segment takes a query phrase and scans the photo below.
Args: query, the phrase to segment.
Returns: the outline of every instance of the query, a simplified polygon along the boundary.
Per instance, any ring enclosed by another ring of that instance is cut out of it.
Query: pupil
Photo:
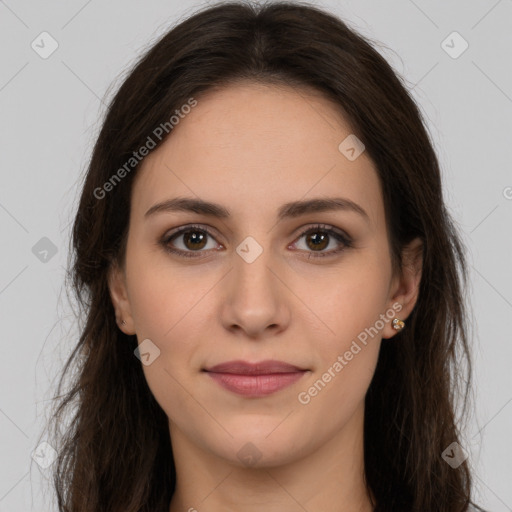
[[[193,247],[188,247],[194,249],[203,248],[201,247],[197,247],[197,245],[201,245],[202,242],[204,242],[205,236],[204,234],[197,232],[189,232],[192,234],[186,234],[186,239]]]
[[[326,245],[325,243],[328,237],[327,235],[315,233],[315,234],[311,235],[310,240],[311,241],[312,241],[314,249],[315,248],[319,248],[323,249]]]

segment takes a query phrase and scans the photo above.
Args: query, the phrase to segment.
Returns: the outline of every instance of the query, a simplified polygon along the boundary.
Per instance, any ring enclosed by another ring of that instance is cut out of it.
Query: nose
[[[274,336],[287,328],[291,315],[289,304],[291,293],[284,283],[282,268],[272,258],[268,251],[264,250],[255,260],[250,263],[235,253],[233,257],[233,267],[226,277],[225,290],[221,312],[221,320],[224,327],[228,330],[236,334],[259,339],[270,335]]]

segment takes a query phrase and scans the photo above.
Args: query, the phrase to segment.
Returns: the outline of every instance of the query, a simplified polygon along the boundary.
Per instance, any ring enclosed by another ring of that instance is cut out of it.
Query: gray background
[[[0,253],[0,308],[2,335],[0,350],[0,511],[55,510],[48,472],[32,459],[33,452],[44,438],[41,434],[57,373],[76,340],[76,328],[63,283],[68,254],[69,231],[81,180],[106,104],[119,84],[121,75],[145,48],[171,26],[207,2],[156,0],[150,2],[83,0],[41,2],[0,0],[0,144],[0,222],[2,245]],[[313,1],[340,16],[362,34],[385,45],[380,51],[404,78],[426,117],[442,165],[447,201],[468,247],[474,332],[475,410],[464,439],[475,473],[478,501],[493,512],[512,511],[512,444],[509,437],[512,430],[511,330],[512,326],[512,227],[512,71],[512,0],[433,1],[391,0]],[[45,60],[30,45],[46,30],[60,46]],[[462,50],[462,41],[450,36],[456,30],[470,46],[455,59],[447,53]]]

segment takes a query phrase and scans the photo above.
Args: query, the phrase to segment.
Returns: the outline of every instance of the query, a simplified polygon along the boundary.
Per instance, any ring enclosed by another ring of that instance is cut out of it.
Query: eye
[[[310,252],[309,258],[333,256],[347,248],[352,247],[352,241],[349,236],[342,232],[337,230],[330,226],[322,225],[317,225],[309,228],[300,234],[298,240],[305,237],[305,249],[302,249]],[[327,251],[323,250],[332,245],[334,245],[334,249]]]
[[[203,257],[203,255],[193,253],[202,253],[207,252],[202,249],[218,250],[218,247],[207,247],[209,237],[213,239],[213,235],[207,228],[199,226],[188,226],[163,237],[161,243],[166,251],[186,257]],[[178,243],[173,243],[176,239]],[[182,247],[176,247],[176,245],[181,246]]]
[[[208,228],[201,226],[189,225],[164,236],[160,242],[163,247],[167,252],[175,254],[179,256],[200,258],[205,257],[204,253],[214,250],[218,250],[224,246],[220,244],[208,247],[209,239],[215,240],[213,235]],[[347,248],[352,247],[352,241],[350,237],[341,231],[336,229],[331,226],[321,225],[316,225],[304,230],[293,245],[297,245],[299,240],[305,237],[305,248],[298,248],[310,253],[309,258],[333,256]],[[328,251],[323,250],[333,244],[335,248]]]

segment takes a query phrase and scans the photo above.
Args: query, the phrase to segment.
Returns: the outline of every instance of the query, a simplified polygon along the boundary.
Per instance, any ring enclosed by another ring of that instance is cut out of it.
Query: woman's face
[[[333,439],[343,437],[348,445],[362,433],[364,398],[375,369],[382,337],[391,338],[396,332],[390,323],[394,317],[405,319],[414,304],[417,282],[393,276],[382,195],[374,165],[362,148],[354,145],[350,128],[326,99],[303,91],[249,84],[234,86],[205,95],[175,127],[165,142],[144,159],[133,189],[124,271],[111,273],[111,294],[124,332],[137,335],[148,385],[169,419],[173,449],[179,451],[180,442],[238,465],[277,466],[306,456]],[[226,388],[205,369],[234,359],[247,361],[278,360],[307,371],[296,373],[286,386],[272,392],[262,381],[285,382],[285,377],[223,377],[241,387],[261,384],[261,394]],[[169,202],[178,198],[218,205],[214,208],[172,208]],[[333,201],[329,208],[313,201]]]

